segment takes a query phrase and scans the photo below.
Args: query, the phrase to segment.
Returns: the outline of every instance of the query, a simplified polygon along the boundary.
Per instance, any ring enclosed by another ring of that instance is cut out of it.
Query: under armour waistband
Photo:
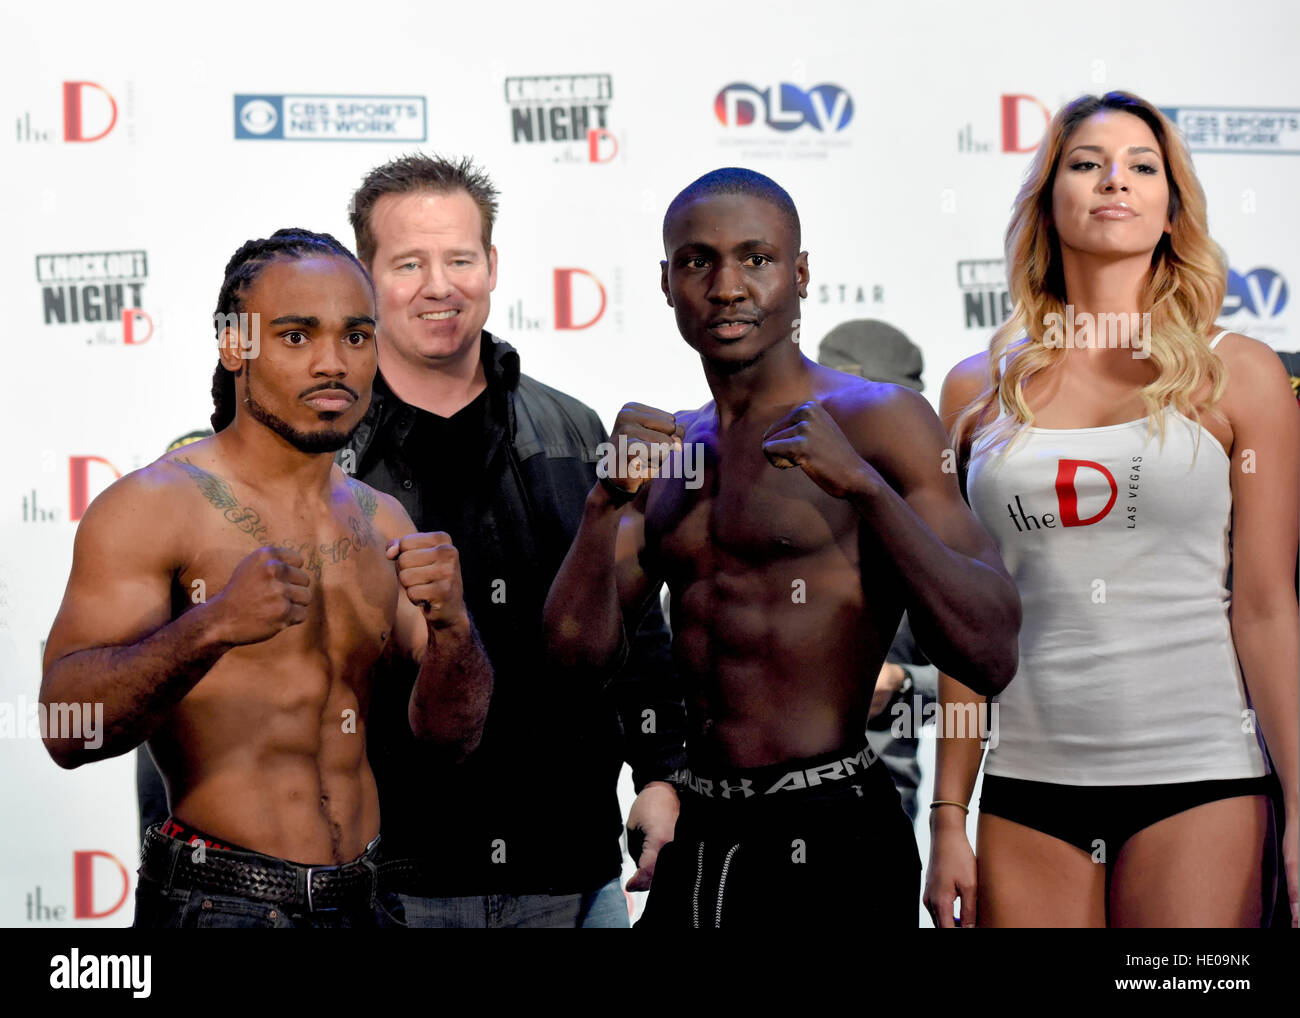
[[[687,766],[673,773],[668,779],[678,790],[703,800],[736,804],[799,800],[841,795],[853,787],[855,777],[864,774],[880,759],[867,744],[855,750],[839,750],[806,759],[795,759],[761,767],[707,772]]]

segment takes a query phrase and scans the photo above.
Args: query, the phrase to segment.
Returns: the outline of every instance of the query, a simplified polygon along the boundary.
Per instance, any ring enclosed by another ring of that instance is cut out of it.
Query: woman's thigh
[[[1269,804],[1266,796],[1255,795],[1216,800],[1179,812],[1137,832],[1126,841],[1115,863],[1109,896],[1111,926],[1121,927],[1254,927],[1260,924],[1262,908],[1262,877]]]
[[[980,813],[977,838],[977,922],[982,927],[1105,927],[1106,867],[1076,846],[1030,827],[989,814]]]

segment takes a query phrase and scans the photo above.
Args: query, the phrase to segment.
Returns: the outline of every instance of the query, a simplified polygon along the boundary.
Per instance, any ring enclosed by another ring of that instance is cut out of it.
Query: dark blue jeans
[[[347,909],[310,912],[298,908],[185,886],[175,881],[164,883],[148,878],[141,873],[137,883],[134,927],[155,929],[194,928],[389,928],[405,926],[403,907],[397,895],[379,890],[368,903],[359,903]],[[181,851],[192,851],[188,845],[177,841]],[[258,853],[232,853],[257,858]],[[221,850],[208,848],[208,856]],[[260,856],[270,861],[272,857]]]
[[[588,894],[552,895],[545,894],[448,897],[424,897],[401,895],[400,900],[405,912],[406,925],[411,928],[629,928],[627,900],[619,879],[615,879]]]

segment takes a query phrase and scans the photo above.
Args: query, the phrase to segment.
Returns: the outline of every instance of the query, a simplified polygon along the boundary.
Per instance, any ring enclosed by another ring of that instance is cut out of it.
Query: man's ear
[[[798,285],[798,290],[800,298],[807,298],[808,294],[807,289],[810,278],[808,259],[808,251],[802,251],[797,257],[795,263],[796,278]]]
[[[491,245],[488,252],[489,268],[489,292],[494,291],[497,284],[497,276],[498,254],[495,245]]]
[[[244,352],[241,342],[241,337],[238,329],[227,325],[222,331],[219,337],[219,360],[222,366],[237,376],[241,373],[244,362]]]
[[[665,260],[661,260],[661,288],[667,300],[668,306],[673,307],[673,302],[669,288],[668,279],[668,262]]]

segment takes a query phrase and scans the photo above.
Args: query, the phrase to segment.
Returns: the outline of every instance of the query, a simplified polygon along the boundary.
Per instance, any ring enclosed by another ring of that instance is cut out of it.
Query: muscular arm
[[[464,604],[458,557],[449,542],[430,547],[408,548],[417,535],[411,518],[394,498],[366,490],[379,502],[374,523],[389,545],[404,592],[398,597],[395,633],[398,653],[419,669],[408,705],[408,718],[413,735],[442,749],[457,762],[467,758],[480,744],[494,685],[494,672]]]
[[[102,712],[103,729],[91,738],[71,738],[51,727],[43,741],[54,760],[65,769],[128,752],[146,741],[181,700],[233,644],[223,634],[213,604],[200,604],[170,622],[172,578],[179,565],[173,524],[174,509],[167,504],[165,484],[148,469],[123,478],[95,500],[81,520],[75,537],[72,568],[63,600],[46,643],[40,701],[47,711],[55,704],[82,704],[84,733],[85,711]]]
[[[863,520],[860,545],[862,574],[900,591],[917,641],[933,663],[982,694],[996,694],[1010,681],[1016,669],[1020,600],[992,541],[961,498],[943,427],[927,403],[918,394],[894,386],[854,389],[821,405],[808,402],[771,428],[764,446],[771,460],[798,463],[826,492],[850,501]]]
[[[628,403],[620,411],[610,438],[610,447],[626,445],[633,459],[623,467],[610,457],[597,469],[616,487],[636,496],[629,502],[617,503],[602,482],[593,486],[586,499],[579,530],[551,586],[543,612],[547,654],[559,666],[588,675],[596,682],[605,681],[626,659],[628,648],[627,628],[638,624],[662,586],[662,580],[647,576],[640,559],[645,547],[645,514],[652,465],[635,455],[638,447],[645,456],[653,445],[666,455],[673,446],[680,451],[686,430],[676,416],[638,403]]]
[[[869,525],[862,529],[876,560],[890,563],[906,600],[908,615],[918,642],[937,667],[983,695],[997,694],[1011,679],[1016,671],[1021,610],[1018,594],[999,557],[994,543],[961,498],[942,426],[928,404],[910,391],[898,390],[893,409],[897,437],[872,459],[883,470],[868,472],[848,498]]]
[[[548,655],[560,666],[605,680],[626,660],[629,644],[626,626],[635,626],[662,584],[648,578],[639,561],[644,545],[644,489],[633,502],[617,507],[608,491],[598,482],[587,496],[579,529],[548,594],[543,615]]]

